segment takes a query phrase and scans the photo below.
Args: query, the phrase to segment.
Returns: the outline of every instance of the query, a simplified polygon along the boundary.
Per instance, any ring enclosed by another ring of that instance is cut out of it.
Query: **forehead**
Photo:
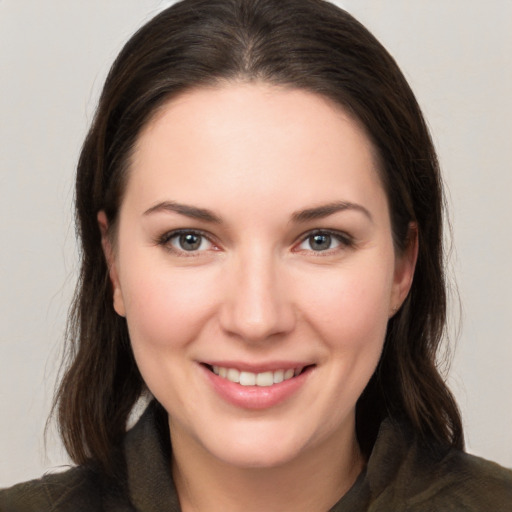
[[[210,207],[221,198],[234,195],[249,200],[256,198],[263,204],[273,200],[283,203],[308,202],[347,199],[371,200],[371,196],[382,192],[373,146],[358,122],[353,119],[340,107],[320,96],[306,91],[259,84],[229,84],[213,88],[202,88],[189,91],[165,104],[140,133],[132,158],[127,193],[135,191],[142,201],[165,200],[169,198],[154,196],[180,193],[179,200],[199,202]]]

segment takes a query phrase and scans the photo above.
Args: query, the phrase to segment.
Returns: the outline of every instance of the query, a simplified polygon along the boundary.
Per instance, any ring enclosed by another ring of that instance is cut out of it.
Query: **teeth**
[[[284,379],[284,370],[278,370],[273,373],[273,382],[275,383],[279,383],[283,381]]]
[[[232,382],[237,383],[243,386],[255,386],[268,387],[282,382],[300,374],[302,372],[303,368],[280,370],[257,373],[242,371],[232,368],[220,367],[215,365],[211,368],[215,374]]]
[[[226,378],[231,381],[237,383],[241,381],[242,375],[243,372],[237,371],[239,370],[228,368]]]
[[[239,381],[242,386],[252,386],[256,385],[256,379],[257,375],[253,373],[249,372],[242,371],[241,373],[240,371],[240,379]],[[228,378],[228,380],[230,380],[233,382],[237,382],[232,380]],[[229,371],[228,374],[229,376]]]
[[[258,386],[272,386],[274,383],[273,376],[273,372],[268,371],[270,372],[258,373],[256,376],[255,380],[255,384]]]

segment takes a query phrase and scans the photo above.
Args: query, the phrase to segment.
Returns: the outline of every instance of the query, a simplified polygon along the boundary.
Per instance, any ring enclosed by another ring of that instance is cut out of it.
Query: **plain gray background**
[[[76,262],[72,217],[73,175],[78,153],[109,65],[132,32],[170,2],[154,0],[0,0],[0,326],[0,398],[2,409],[0,428],[0,487],[38,476],[46,469],[68,463],[53,429],[45,448],[43,430],[52,395],[64,331],[65,318],[74,283]],[[449,381],[462,407],[469,451],[512,467],[512,393],[512,291],[511,168],[512,124],[512,0],[347,0],[337,3],[359,18],[383,43],[399,63],[417,95],[431,127],[447,183],[454,231],[454,248],[448,269],[452,280],[456,279],[462,304],[462,315],[457,302],[452,300],[450,319],[452,336],[462,320]]]

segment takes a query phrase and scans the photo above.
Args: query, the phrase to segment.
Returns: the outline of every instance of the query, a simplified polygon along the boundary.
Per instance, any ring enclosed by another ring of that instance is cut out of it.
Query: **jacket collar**
[[[167,415],[162,406],[153,400],[132,429],[127,432],[124,445],[129,496],[132,503],[139,512],[181,512],[179,502],[171,471],[172,450],[171,449]],[[409,431],[387,419],[381,425],[375,445],[367,465],[351,488],[329,512],[360,512],[368,510],[368,506],[383,492],[403,469],[404,462],[414,454],[415,450],[411,450],[411,446],[414,442]]]
[[[171,468],[171,456],[170,439],[168,430],[167,417],[164,410],[156,401],[152,401],[133,428],[127,434],[125,441],[125,453],[127,472],[128,489],[131,502],[139,512],[160,512],[164,510],[170,512],[180,512],[180,508],[177,494],[172,477]]]

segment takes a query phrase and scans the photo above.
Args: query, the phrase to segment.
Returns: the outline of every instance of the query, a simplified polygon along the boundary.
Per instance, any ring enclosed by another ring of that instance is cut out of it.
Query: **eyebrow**
[[[339,201],[295,212],[292,215],[292,221],[298,223],[304,223],[310,221],[324,218],[341,211],[352,210],[358,211],[362,213],[372,222],[374,222],[372,216],[368,210],[360,204],[343,201]]]
[[[369,220],[373,222],[372,216],[366,208],[359,204],[343,201],[338,201],[323,205],[294,212],[291,217],[292,222],[301,223],[324,218],[339,212],[349,210],[355,210],[364,214]],[[163,201],[151,207],[143,213],[147,215],[159,212],[168,212],[177,213],[192,218],[217,224],[222,224],[222,219],[210,210],[189,205],[182,204],[172,201]]]
[[[207,209],[192,206],[170,201],[164,201],[153,206],[144,212],[144,215],[149,215],[158,212],[172,212],[192,218],[208,222],[219,224],[221,223],[221,219],[211,211]]]

